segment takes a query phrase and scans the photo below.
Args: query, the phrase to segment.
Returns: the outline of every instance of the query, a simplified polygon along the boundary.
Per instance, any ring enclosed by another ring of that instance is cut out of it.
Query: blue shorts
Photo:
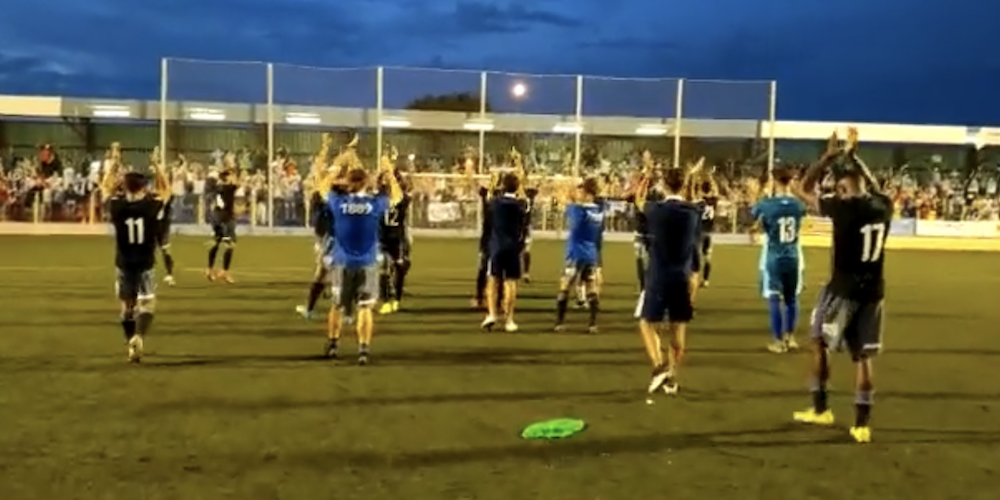
[[[521,251],[516,249],[510,250],[506,249],[493,252],[489,255],[487,270],[490,277],[506,280],[517,280],[522,278],[522,264]]]
[[[803,278],[803,267],[801,259],[766,259],[761,266],[761,291],[764,298],[776,296],[788,299],[798,297],[802,290]]]
[[[635,311],[637,317],[652,323],[659,323],[665,320],[675,323],[687,323],[693,319],[694,310],[690,292],[690,278],[685,275],[679,274],[672,277],[648,277]]]

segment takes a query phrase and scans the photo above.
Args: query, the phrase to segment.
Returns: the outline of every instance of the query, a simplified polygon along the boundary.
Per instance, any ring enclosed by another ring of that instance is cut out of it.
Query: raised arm
[[[838,137],[835,130],[828,139],[826,149],[822,156],[808,168],[796,193],[797,196],[811,208],[815,210],[818,209],[819,201],[816,192],[817,185],[822,178],[826,170],[835,159],[839,156],[842,151],[838,143]]]
[[[848,160],[862,175],[868,186],[868,191],[875,193],[883,193],[878,181],[864,161],[859,157],[858,153],[859,135],[856,127],[850,127],[848,130],[848,137],[845,152]]]
[[[380,171],[381,176],[385,177],[388,190],[388,194],[390,206],[396,206],[404,197],[404,192],[396,176],[396,169],[395,164],[398,154],[395,147],[389,147],[387,153],[381,158]]]
[[[705,158],[701,157],[695,164],[689,165],[685,177],[684,186],[682,192],[686,200],[694,200],[696,193],[697,182],[695,180],[702,171],[705,163]]]
[[[526,199],[526,194],[525,190],[526,172],[523,163],[522,155],[518,152],[516,148],[512,148],[510,155],[513,170],[519,181],[519,186],[517,194],[519,198]]]
[[[106,168],[101,181],[100,188],[102,194],[102,198],[106,200],[114,194],[118,187],[121,181],[119,177],[120,159],[120,143],[114,142],[106,156]]]
[[[151,167],[154,177],[154,191],[156,198],[162,201],[170,198],[170,183],[164,167],[160,163],[160,153],[158,145],[154,150],[150,157]]]

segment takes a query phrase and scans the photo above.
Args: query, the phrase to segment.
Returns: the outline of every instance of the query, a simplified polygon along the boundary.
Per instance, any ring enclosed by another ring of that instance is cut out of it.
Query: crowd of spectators
[[[311,190],[308,168],[311,161],[307,156],[292,157],[280,149],[275,161],[269,166],[266,155],[246,149],[235,152],[217,151],[189,158],[179,154],[168,166],[175,203],[176,221],[191,223],[205,220],[204,198],[218,172],[226,165],[238,171],[238,213],[243,223],[267,224],[268,170],[273,177],[272,188],[275,224],[282,226],[305,226],[308,220],[306,196]],[[95,191],[104,165],[102,159],[63,159],[53,147],[45,145],[32,156],[0,155],[0,220],[85,222],[101,218]],[[998,190],[998,172],[993,168],[980,168],[970,175],[946,167],[916,170],[904,166],[896,168],[877,168],[878,173],[896,204],[897,218],[965,220],[997,220],[1000,215],[1000,194]],[[460,203],[467,214],[474,211],[475,196],[462,162],[410,156],[401,159],[403,171],[410,172],[415,201],[415,224],[429,223],[425,213],[430,203]],[[730,161],[711,169],[723,193],[720,213],[725,230],[737,230],[747,227],[749,207],[761,194],[763,165]],[[559,224],[560,210],[552,201],[559,187],[570,181],[556,172],[567,172],[573,155],[530,152],[524,155],[526,165],[540,191],[541,206],[549,211],[536,224]],[[598,156],[587,162],[586,174],[601,176],[611,198],[620,197],[627,189],[639,166],[639,154],[615,160]],[[484,158],[485,169],[494,170],[504,166],[504,154]],[[127,168],[145,169],[147,165],[132,165]],[[783,165],[795,169],[803,166]]]

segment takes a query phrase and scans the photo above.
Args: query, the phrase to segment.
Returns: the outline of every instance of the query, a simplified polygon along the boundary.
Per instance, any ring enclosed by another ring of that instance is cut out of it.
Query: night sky
[[[674,116],[677,79],[778,80],[778,119],[869,121],[1000,126],[1000,61],[993,31],[1000,21],[1000,2],[985,0],[848,0],[833,2],[776,0],[630,1],[564,0],[509,1],[395,0],[89,0],[33,0],[7,3],[0,19],[0,93],[157,99],[159,95],[159,61],[163,57],[276,62],[275,99],[278,103],[338,106],[374,106],[375,71],[370,69],[330,71],[291,66],[366,68],[378,65],[493,70],[488,79],[490,105],[499,112],[574,114],[574,78],[510,75],[514,73],[609,75],[651,80],[635,81],[586,78],[583,113],[597,115]],[[186,100],[264,101],[266,90],[264,65],[177,62],[171,65],[170,98]],[[767,118],[769,83],[722,83],[689,81],[685,86],[684,116],[702,118]],[[478,73],[389,69],[385,78],[385,106],[401,107],[420,95],[478,91]],[[509,90],[520,82],[528,92],[515,100]]]

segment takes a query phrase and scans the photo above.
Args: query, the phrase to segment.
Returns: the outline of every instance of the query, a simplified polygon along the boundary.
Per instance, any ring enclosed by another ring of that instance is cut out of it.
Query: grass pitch
[[[790,423],[791,412],[808,406],[804,356],[767,354],[767,317],[756,287],[756,248],[718,247],[711,288],[701,292],[680,397],[647,406],[643,392],[649,371],[633,318],[635,290],[630,247],[609,245],[605,258],[606,286],[600,335],[585,335],[585,313],[571,314],[568,333],[549,333],[562,254],[557,242],[536,242],[534,282],[521,291],[518,334],[478,332],[482,314],[468,310],[476,255],[473,241],[418,240],[405,312],[378,318],[372,367],[352,366],[353,342],[345,342],[342,365],[315,360],[323,346],[323,322],[306,323],[293,313],[311,276],[311,244],[304,238],[245,238],[236,251],[233,286],[210,284],[200,275],[206,255],[202,239],[175,240],[179,286],[160,289],[158,312],[143,367],[126,365],[113,290],[112,239],[97,237],[1,237],[0,242],[0,498],[7,500],[101,499],[222,499],[599,500],[764,498],[825,499],[996,499],[1000,488],[998,377],[1000,258],[986,253],[889,253],[886,350],[876,367],[875,443],[865,446],[849,442],[843,426],[833,429],[803,428]],[[517,432],[531,421],[563,416],[584,418],[591,427],[576,438],[554,443],[523,442]],[[832,403],[843,425],[849,424],[852,399],[848,359],[836,359]],[[807,312],[829,265],[826,251],[812,251],[803,308]]]

